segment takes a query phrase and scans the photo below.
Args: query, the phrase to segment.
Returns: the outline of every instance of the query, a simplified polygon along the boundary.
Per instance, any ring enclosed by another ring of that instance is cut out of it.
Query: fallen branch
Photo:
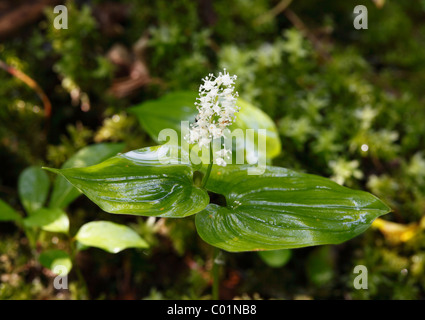
[[[275,17],[282,12],[291,4],[292,0],[282,0],[274,7],[269,11],[260,16],[254,21],[254,25],[260,25],[267,22],[271,20]]]
[[[0,15],[0,38],[6,37],[11,35],[18,30],[23,27],[36,21],[42,17],[44,9],[48,6],[58,4],[64,2],[60,0],[41,0],[37,1],[31,0],[16,6],[14,3],[14,7],[7,12],[7,8],[3,9]]]
[[[44,112],[46,117],[50,119],[52,106],[49,99],[37,82],[21,71],[14,68],[8,65],[0,59],[0,68],[4,70],[22,81],[35,91],[42,101],[44,106]]]
[[[284,11],[285,16],[287,17],[294,26],[297,29],[312,43],[315,49],[321,58],[325,61],[329,60],[330,57],[329,54],[323,45],[320,40],[317,39],[315,35],[314,35],[297,15],[292,10],[288,9]]]

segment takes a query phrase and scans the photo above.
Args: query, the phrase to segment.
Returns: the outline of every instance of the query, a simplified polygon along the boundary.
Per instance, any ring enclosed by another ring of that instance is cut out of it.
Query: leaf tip
[[[60,174],[60,170],[58,169],[47,167],[41,167],[42,169],[47,171],[52,172],[56,174]]]
[[[385,202],[382,200],[378,198],[377,197],[379,204],[380,208],[383,213],[380,215],[384,215],[389,213],[393,211],[391,207]]]

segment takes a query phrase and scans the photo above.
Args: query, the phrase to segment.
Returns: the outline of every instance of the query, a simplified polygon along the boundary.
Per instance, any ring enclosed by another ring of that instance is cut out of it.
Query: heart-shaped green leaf
[[[42,265],[57,274],[61,276],[65,276],[71,271],[72,267],[72,262],[70,256],[66,252],[61,250],[54,249],[42,252],[39,257],[39,260]]]
[[[339,185],[328,179],[313,175],[298,173],[284,168],[268,167],[263,175],[247,175],[248,166],[229,166],[214,169],[207,184],[207,189],[225,196],[227,207],[222,207],[211,203],[206,209],[196,215],[196,227],[201,238],[211,245],[230,251],[275,250],[327,244],[337,244],[353,238],[367,229],[374,219],[391,211],[388,207],[376,197],[366,192],[349,189]]]
[[[101,144],[91,145],[81,149],[64,163],[61,169],[79,167],[84,167],[97,164],[115,155],[123,149],[124,144],[120,143],[99,143]],[[49,207],[64,208],[82,194],[76,189],[65,179],[61,176],[57,176],[54,182],[53,192],[50,200]]]
[[[168,94],[159,99],[147,101],[137,106],[130,108],[130,112],[136,115],[141,125],[155,142],[159,143],[158,137],[161,130],[166,129],[174,129],[180,136],[181,128],[181,121],[187,121],[194,122],[198,112],[194,104],[196,101],[197,94],[192,92],[181,91]]]
[[[106,221],[93,221],[95,222],[90,222],[82,226],[75,237],[79,242],[86,246],[101,248],[106,251],[112,253],[117,253],[128,248],[147,248],[148,244],[133,230],[126,226]]]
[[[281,143],[278,131],[276,125],[270,117],[260,109],[242,99],[238,98],[237,105],[240,107],[240,111],[236,115],[236,121],[230,126],[230,130],[240,129],[244,130],[253,129],[255,133],[253,137],[254,146],[250,149],[247,144],[250,141],[246,138],[243,146],[236,145],[236,151],[243,147],[245,150],[247,159],[257,158],[258,156],[257,151],[261,152],[258,147],[259,140],[258,136],[264,136],[266,158],[272,159],[279,155],[281,151]],[[265,129],[264,134],[257,129]]]
[[[115,156],[97,165],[84,168],[58,169],[47,169],[62,175],[71,183],[105,211],[110,213],[168,217],[183,217],[194,214],[204,209],[209,202],[209,198],[207,192],[193,185],[193,170],[190,164],[182,164],[180,159],[176,155],[181,150],[177,147],[165,145],[137,150]]]
[[[16,221],[21,220],[22,217],[11,207],[5,202],[4,201],[0,199],[0,221]]]
[[[184,92],[179,92],[171,93],[157,100],[149,101],[143,103],[130,109],[130,112],[136,115],[144,129],[147,131],[153,140],[159,143],[158,138],[160,131],[164,129],[174,129],[180,137],[181,133],[181,121],[186,121],[193,123],[198,112],[194,103],[196,102],[196,93]],[[280,152],[281,148],[281,144],[277,128],[271,118],[260,109],[247,102],[238,97],[237,104],[241,109],[236,115],[236,119],[230,129],[241,129],[245,132],[246,129],[254,129],[254,146],[249,149],[247,144],[238,145],[235,150],[242,148],[246,153],[246,158],[251,159],[259,156],[253,154],[252,150],[258,150],[258,129],[265,129],[265,138],[266,144],[265,153],[265,157],[271,159],[277,156]],[[245,138],[245,142],[249,141]]]
[[[69,220],[67,214],[59,208],[41,208],[33,213],[32,215],[24,219],[24,225],[27,227],[39,227],[46,231],[53,232],[68,233],[69,229]]]
[[[28,214],[32,214],[43,206],[47,198],[49,190],[50,184],[49,178],[45,172],[41,168],[37,167],[27,167],[20,175],[18,181],[18,190],[21,202]]]

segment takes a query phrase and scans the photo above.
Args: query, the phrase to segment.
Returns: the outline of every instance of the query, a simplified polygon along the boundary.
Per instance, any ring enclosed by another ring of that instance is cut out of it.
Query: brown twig
[[[284,13],[288,20],[311,42],[321,58],[324,60],[328,60],[329,56],[322,44],[303,22],[292,10],[288,8],[292,1],[293,0],[281,0],[277,5],[267,12],[260,16],[254,21],[254,25],[260,25],[272,19],[281,13]]]
[[[43,16],[43,10],[48,6],[55,5],[63,2],[63,0],[28,0],[26,1],[10,1],[10,3],[5,3],[0,11],[0,38],[11,37],[15,32],[29,24],[33,23],[39,19]]]
[[[292,0],[282,0],[274,7],[269,11],[263,14],[256,19],[254,21],[254,25],[260,25],[266,22],[271,20],[276,16],[282,12],[291,4]]]
[[[296,28],[312,43],[315,49],[323,60],[327,61],[330,57],[327,51],[324,47],[320,40],[316,38],[316,37],[308,28],[298,16],[290,9],[288,9],[284,11],[285,15],[295,27]]]
[[[21,71],[14,68],[8,65],[0,59],[0,68],[4,70],[22,81],[35,91],[42,101],[44,106],[44,111],[46,118],[50,118],[51,114],[52,107],[51,103],[49,99],[37,82]]]

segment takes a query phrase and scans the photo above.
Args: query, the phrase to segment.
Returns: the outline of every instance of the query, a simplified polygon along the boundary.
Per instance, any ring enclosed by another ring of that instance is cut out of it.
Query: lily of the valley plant
[[[61,175],[105,211],[113,214],[181,218],[196,214],[195,221],[198,233],[202,239],[211,245],[231,252],[295,248],[315,245],[336,244],[346,241],[365,231],[376,218],[389,212],[389,208],[376,197],[366,192],[346,188],[326,178],[297,172],[280,167],[268,166],[262,175],[248,175],[249,164],[225,164],[231,155],[231,150],[224,148],[209,157],[215,159],[201,168],[178,160],[165,163],[159,160],[159,153],[176,148],[182,152],[178,146],[165,145],[145,148],[117,155],[99,164],[83,168],[48,169]],[[237,123],[237,112],[244,113],[244,103],[240,109],[234,87],[236,78],[225,71],[216,77],[210,74],[200,87],[200,95],[195,104],[198,114],[186,138],[192,144],[211,149],[212,139],[220,139],[227,126]],[[210,202],[210,198],[214,193],[225,197],[225,206]],[[198,169],[205,175],[201,184],[195,182],[193,172]],[[177,107],[177,99],[167,98],[167,108]],[[255,129],[261,128],[263,124],[258,122]]]
[[[199,101],[195,103],[199,112],[186,139],[192,144],[197,143],[200,148],[205,147],[209,148],[213,139],[219,139],[224,137],[225,129],[232,123],[235,118],[235,114],[239,109],[236,104],[238,93],[234,93],[234,83],[236,76],[230,76],[224,69],[224,75],[220,72],[216,79],[212,73],[202,81],[205,83],[201,85],[199,90],[200,94]],[[226,166],[225,158],[229,159],[232,152],[230,149],[225,148],[216,151],[214,159],[216,164],[220,166]]]

